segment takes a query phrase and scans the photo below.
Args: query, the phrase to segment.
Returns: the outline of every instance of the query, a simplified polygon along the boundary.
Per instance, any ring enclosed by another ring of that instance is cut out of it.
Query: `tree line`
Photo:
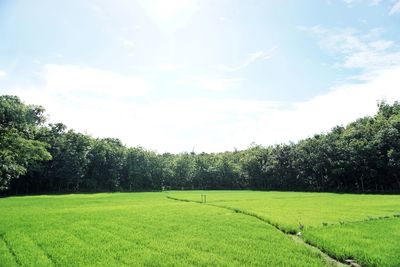
[[[215,153],[181,153],[177,154],[165,153],[161,154],[139,147],[126,147],[120,140],[112,138],[97,138],[69,129],[63,123],[46,124],[44,107],[24,104],[17,96],[2,95],[0,99],[0,190],[5,194],[27,194],[81,192],[148,191],[171,189],[240,189],[343,192],[384,193],[400,192],[400,102],[390,104],[380,101],[376,115],[361,118],[344,127],[339,125],[327,133],[322,133],[295,143],[264,146],[253,144],[246,150]]]

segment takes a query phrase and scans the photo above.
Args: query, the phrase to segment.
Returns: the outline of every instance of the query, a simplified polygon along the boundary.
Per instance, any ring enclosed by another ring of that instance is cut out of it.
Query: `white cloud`
[[[122,137],[124,141],[130,142],[129,134],[123,135],[127,132],[130,133],[134,132],[135,125],[134,119],[141,110],[138,110],[134,101],[139,98],[141,99],[152,89],[152,85],[140,78],[122,75],[114,72],[92,68],[73,65],[46,65],[40,74],[42,79],[40,83],[29,87],[23,86],[17,86],[8,91],[9,94],[14,94],[19,96],[28,103],[39,104],[44,106],[49,114],[51,122],[62,122],[72,128],[81,132],[86,132],[103,137]]]
[[[220,16],[218,19],[219,21],[223,23],[228,22],[232,22],[232,20],[224,16]]]
[[[393,43],[392,41],[382,40],[377,40],[379,41],[370,42],[368,45],[372,48],[378,51],[382,51],[385,50],[389,48],[393,45]]]
[[[386,53],[381,53],[374,51],[362,51],[355,53],[348,57],[346,59],[342,66],[348,68],[371,69],[379,69],[384,68],[389,66],[393,66],[400,65],[400,52]]]
[[[237,88],[240,84],[242,82],[242,78],[226,78],[224,79],[205,79],[199,80],[199,82],[200,86],[208,90],[215,91],[224,91],[233,88]]]
[[[61,53],[57,52],[58,53],[53,53],[53,55],[57,58],[62,58],[65,56]]]
[[[231,150],[235,147],[241,149],[245,148],[252,142],[266,145],[299,140],[319,133],[328,131],[336,125],[344,125],[366,115],[373,115],[377,110],[377,101],[384,99],[390,102],[400,99],[400,91],[397,86],[400,81],[400,68],[377,71],[375,78],[365,83],[350,83],[333,88],[326,94],[314,97],[306,101],[286,104],[266,101],[230,99],[203,99],[165,100],[146,106],[141,114],[147,114],[140,119],[150,123],[154,133],[159,131],[163,134],[154,134],[148,141],[148,147],[157,148],[161,151],[170,151],[174,152],[189,151],[194,148],[196,152],[205,151],[218,151]]]
[[[179,81],[178,80],[178,84],[191,85],[199,88],[204,90],[213,91],[226,91],[232,89],[238,88],[241,84],[243,80],[244,79],[235,77],[236,78],[213,78],[202,76],[189,76]]]
[[[257,143],[271,144],[292,141],[297,141],[315,134],[328,131],[333,127],[337,125],[345,125],[363,116],[376,114],[377,108],[377,101],[384,99],[390,102],[400,99],[400,92],[397,85],[400,81],[400,67],[390,69],[377,71],[373,78],[364,83],[359,83],[355,84],[351,83],[332,88],[327,94],[314,97],[307,101],[294,103],[287,107],[280,107],[263,111],[259,114],[258,119],[253,121],[251,127],[253,131],[260,134],[254,136],[254,141]]]
[[[121,37],[117,40],[119,40],[121,44],[127,47],[135,47],[135,42],[132,40],[125,38]]]
[[[145,94],[151,89],[151,85],[144,80],[139,78],[126,76],[110,71],[103,70],[95,68],[72,65],[55,65],[47,64],[44,69],[44,85],[43,89],[49,92],[67,94],[71,93],[100,95],[105,96],[128,97],[141,96]]]
[[[202,99],[169,99],[153,100],[134,97],[148,91],[150,86],[146,82],[106,71],[74,66],[60,66],[48,65],[43,73],[43,83],[33,87],[16,87],[9,92],[20,96],[26,102],[44,105],[50,115],[53,122],[61,121],[74,129],[101,137],[117,137],[130,146],[140,145],[161,152],[168,151],[172,152],[191,151],[219,151],[245,148],[252,142],[263,144],[272,144],[299,140],[330,129],[335,125],[348,123],[362,116],[373,115],[376,111],[376,100],[387,99],[389,102],[400,99],[400,91],[398,87],[400,80],[400,67],[375,71],[374,77],[363,83],[350,83],[333,88],[326,94],[314,97],[307,101],[287,104],[258,100],[200,98]],[[96,97],[97,91],[106,96]]]
[[[4,71],[0,70],[0,79],[6,77],[7,75],[8,74]]]
[[[259,51],[249,54],[247,58],[240,64],[236,66],[230,66],[222,65],[218,66],[218,69],[224,71],[237,71],[243,69],[247,67],[253,63],[258,60],[267,60],[271,58],[275,51],[276,51],[277,47],[273,47],[266,51]]]
[[[389,12],[389,15],[393,15],[399,13],[400,13],[400,1],[397,1],[392,7]]]
[[[366,3],[372,6],[380,5],[379,4],[383,1],[381,0],[342,0],[348,7],[352,7],[355,5],[353,4],[362,3]]]
[[[88,8],[98,17],[104,20],[106,20],[108,18],[104,9],[95,1],[92,1],[87,3],[88,4]]]
[[[178,70],[183,68],[183,65],[179,64],[169,63],[163,62],[165,63],[161,63],[158,65],[158,69],[160,70],[167,71],[173,71]]]
[[[304,27],[300,27],[300,29],[310,32],[316,37],[321,48],[334,56],[336,56],[339,62],[334,66],[344,68],[354,68],[366,71],[377,70],[400,65],[400,50],[395,46],[393,41],[383,39],[381,36],[383,30],[378,28],[372,29],[367,33],[363,34],[353,29],[329,29],[318,26],[308,28]]]
[[[383,0],[370,0],[370,5],[376,6],[374,5],[379,5]]]

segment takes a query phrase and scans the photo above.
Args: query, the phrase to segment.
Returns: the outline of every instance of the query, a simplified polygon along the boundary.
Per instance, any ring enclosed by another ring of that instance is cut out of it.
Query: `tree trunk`
[[[395,175],[396,181],[399,188],[399,192],[400,190],[400,181],[398,175]]]
[[[75,191],[79,191],[80,183],[80,179],[79,178],[76,180]]]
[[[360,179],[362,191],[364,193],[365,192],[364,187],[364,180],[362,174],[360,178]]]

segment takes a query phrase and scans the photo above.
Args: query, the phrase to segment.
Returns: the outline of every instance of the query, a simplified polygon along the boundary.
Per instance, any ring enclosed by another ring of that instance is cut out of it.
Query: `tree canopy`
[[[360,192],[400,192],[400,105],[397,101],[391,105],[380,101],[376,116],[361,118],[346,126],[337,126],[327,133],[321,133],[295,143],[264,146],[253,144],[246,150],[215,153],[199,153],[159,154],[141,147],[127,148],[119,139],[105,138],[96,138],[70,130],[63,124],[45,124],[44,110],[41,106],[26,105],[14,96],[0,96],[0,188],[10,194],[22,194],[64,192],[135,191],[144,191],[168,189],[241,189],[309,191]]]
[[[36,139],[37,135],[41,130],[40,126],[45,122],[45,118],[43,114],[44,110],[43,107],[23,104],[16,96],[0,96],[0,184],[0,190],[7,189],[10,181],[26,173],[29,166],[38,162],[51,159],[51,154],[45,149],[49,146],[46,142],[42,142]]]

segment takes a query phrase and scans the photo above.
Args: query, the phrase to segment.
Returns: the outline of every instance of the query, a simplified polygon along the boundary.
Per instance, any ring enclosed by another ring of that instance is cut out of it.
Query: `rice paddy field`
[[[172,192],[144,193],[81,194],[75,195],[14,197],[0,199],[0,266],[338,266],[350,259],[363,266],[400,266],[400,196],[358,195],[315,193],[234,191],[173,191]],[[202,194],[207,196],[206,203],[202,203]],[[300,238],[291,234],[302,232]]]

